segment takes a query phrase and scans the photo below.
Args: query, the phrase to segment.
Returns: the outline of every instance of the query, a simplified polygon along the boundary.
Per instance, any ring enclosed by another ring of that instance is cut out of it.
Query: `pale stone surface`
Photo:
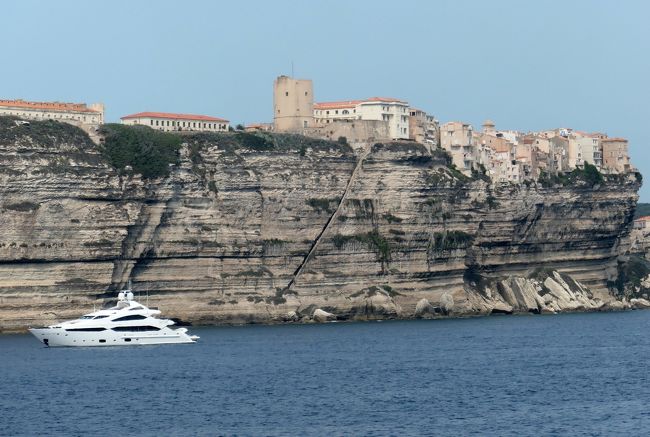
[[[415,317],[421,317],[428,314],[431,315],[435,314],[435,310],[434,308],[428,300],[424,298],[422,298],[417,302],[414,314]]]
[[[316,309],[313,314],[313,320],[320,323],[335,320],[336,316],[335,315],[320,309]]]
[[[61,140],[45,145],[26,138],[7,144],[0,140],[0,330],[18,329],[77,316],[107,302],[131,279],[136,294],[148,295],[150,306],[160,306],[167,315],[199,324],[269,322],[309,318],[316,308],[336,314],[338,319],[415,318],[419,302],[426,300],[437,315],[478,315],[493,312],[550,312],[630,307],[630,302],[620,301],[607,290],[606,282],[615,278],[618,256],[624,252],[639,183],[632,179],[598,187],[487,186],[483,181],[460,181],[439,158],[414,142],[373,145],[360,163],[350,150],[330,142],[327,147],[303,139],[310,147],[267,150],[229,148],[225,141],[211,140],[199,152],[200,159],[191,160],[189,146],[182,150],[182,161],[165,180],[143,181],[138,175],[120,175],[104,161],[96,147]],[[540,280],[529,276],[537,267],[553,271]],[[319,235],[319,243],[306,258]]]

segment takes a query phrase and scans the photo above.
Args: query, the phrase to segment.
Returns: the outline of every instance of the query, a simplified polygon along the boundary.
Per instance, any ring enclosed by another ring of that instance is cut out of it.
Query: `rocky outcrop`
[[[336,320],[336,316],[333,314],[320,309],[316,309],[314,312],[312,317],[315,322],[324,323],[324,322]]]
[[[80,131],[53,131],[34,137],[27,128],[1,126],[0,139],[0,330],[18,329],[78,315],[110,300],[130,279],[135,293],[170,316],[195,323],[240,323],[308,320],[318,308],[342,320],[453,316],[496,313],[577,311],[631,306],[629,301],[609,291],[616,280],[637,197],[638,181],[632,176],[611,177],[601,186],[492,185],[478,177],[467,178],[447,166],[446,156],[411,142],[376,144],[357,156],[347,145],[284,135],[267,136],[264,143],[250,142],[236,134],[187,136],[179,164],[172,169],[169,177],[148,181],[128,172],[114,170],[103,158],[99,148]]]

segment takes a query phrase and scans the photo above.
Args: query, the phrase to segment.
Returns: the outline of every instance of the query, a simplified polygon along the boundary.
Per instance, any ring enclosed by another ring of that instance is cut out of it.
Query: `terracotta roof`
[[[641,216],[634,220],[635,221],[650,221],[650,216]]]
[[[614,137],[612,138],[605,138],[600,141],[604,142],[627,142],[627,139],[619,137]]]
[[[360,100],[352,100],[340,101],[326,102],[314,103],[314,109],[322,110],[325,109],[335,109],[352,108],[360,104],[367,103],[383,102],[386,103],[396,103],[407,104],[407,102],[402,100],[386,97],[371,97],[371,98]]]
[[[173,119],[192,120],[223,122],[229,122],[229,120],[224,119],[220,118],[202,115],[184,114],[168,113],[160,112],[141,112],[139,113],[133,114],[121,117],[122,120],[126,119],[141,118],[150,118],[169,119]]]
[[[362,101],[362,103],[373,102],[383,102],[387,103],[396,102],[398,103],[407,104],[407,102],[402,100],[397,99],[388,97],[372,97]]]
[[[0,100],[0,106],[5,107],[16,107],[28,109],[55,111],[66,111],[99,113],[101,111],[89,108],[86,104],[80,103],[52,102],[35,102],[25,101],[21,99],[17,99],[15,100]]]
[[[361,100],[349,100],[347,101],[326,102],[318,103],[314,103],[314,109],[333,109],[350,108],[354,108],[358,104],[362,102]]]

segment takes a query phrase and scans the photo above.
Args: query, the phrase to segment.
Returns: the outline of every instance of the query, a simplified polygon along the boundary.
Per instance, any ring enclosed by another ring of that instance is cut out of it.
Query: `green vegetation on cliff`
[[[616,291],[619,296],[630,298],[640,298],[643,294],[647,294],[650,290],[643,286],[642,280],[650,274],[650,261],[641,256],[635,255],[631,255],[627,261],[619,263],[617,280],[608,282],[608,286],[612,289]]]
[[[431,241],[430,248],[434,250],[445,250],[466,248],[470,245],[474,238],[472,235],[462,231],[453,230],[454,231],[435,232]]]
[[[46,120],[40,121],[30,120],[28,123],[20,124],[20,118],[13,116],[0,116],[0,143],[7,144],[19,143],[24,138],[29,138],[36,144],[47,147],[55,147],[63,144],[76,147],[80,149],[86,147],[93,147],[94,145],[89,136],[81,129],[70,124],[53,120]]]
[[[647,216],[650,215],[650,203],[638,203],[636,208],[635,211],[634,217],[635,219],[643,216]]]
[[[568,173],[550,174],[542,170],[538,179],[538,182],[545,187],[552,187],[556,185],[571,186],[583,183],[591,187],[601,184],[605,181],[602,174],[599,171],[596,166],[586,163],[585,163],[583,168],[576,168]]]
[[[391,250],[389,242],[375,230],[371,232],[361,234],[349,235],[345,235],[337,234],[332,237],[332,241],[337,249],[341,249],[346,243],[354,241],[368,245],[373,250],[377,253],[378,261],[383,263],[390,261],[390,254]]]
[[[179,135],[154,130],[146,126],[129,126],[118,124],[107,124],[102,126],[100,132],[104,137],[104,145],[101,152],[115,168],[122,170],[126,165],[131,166],[136,173],[140,173],[145,178],[151,178],[167,176],[170,170],[169,165],[179,163],[179,151],[182,139]]]
[[[352,149],[348,144],[305,137],[300,135],[260,132],[238,132],[231,133],[213,133],[205,132],[197,133],[186,136],[185,140],[198,151],[207,146],[215,146],[227,153],[232,153],[236,151],[275,152],[289,152],[294,151],[304,157],[308,148],[314,151],[328,151],[332,150],[339,151],[345,155],[352,155]]]

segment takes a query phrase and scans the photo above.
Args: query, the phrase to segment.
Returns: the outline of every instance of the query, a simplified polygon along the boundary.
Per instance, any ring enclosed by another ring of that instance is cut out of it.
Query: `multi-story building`
[[[202,115],[169,113],[157,112],[141,112],[121,117],[121,123],[127,125],[141,125],[150,127],[155,130],[180,132],[189,131],[223,132],[229,130],[229,121],[221,118]]]
[[[448,122],[440,126],[440,143],[442,148],[450,153],[452,157],[452,161],[457,168],[465,173],[470,173],[474,166],[477,152],[476,145],[473,139],[473,129],[470,124],[459,122]]]
[[[100,125],[104,123],[104,105],[100,103],[87,105],[83,103],[39,102],[32,102],[19,99],[17,100],[0,100],[0,115],[16,116],[30,120],[55,120],[75,125],[89,132],[93,132]]]
[[[434,117],[421,110],[414,108],[409,108],[409,139],[413,140],[419,143],[427,144],[431,146],[437,146],[439,143],[439,123]]]
[[[313,115],[317,125],[324,125],[338,121],[352,121],[356,120],[367,121],[381,121],[387,123],[390,138],[395,139],[409,139],[409,120],[408,103],[398,99],[382,97],[373,97],[365,100],[355,100],[315,103],[313,110]]]
[[[568,138],[568,152],[569,166],[572,168],[583,166],[585,162],[600,168],[602,165],[602,157],[600,141],[600,134],[590,134],[583,132],[573,131]]]
[[[601,139],[603,162],[603,167],[608,170],[618,173],[630,172],[631,168],[628,152],[628,141],[623,138],[607,138]]]
[[[314,114],[313,85],[311,80],[297,79],[286,76],[279,76],[274,82],[274,130],[277,132],[287,132],[302,133],[304,130],[312,127],[314,123]]]
[[[554,173],[561,172],[565,172],[573,168],[569,164],[568,150],[569,144],[567,137],[561,136],[554,136],[549,138],[549,156],[550,162],[549,171]]]

